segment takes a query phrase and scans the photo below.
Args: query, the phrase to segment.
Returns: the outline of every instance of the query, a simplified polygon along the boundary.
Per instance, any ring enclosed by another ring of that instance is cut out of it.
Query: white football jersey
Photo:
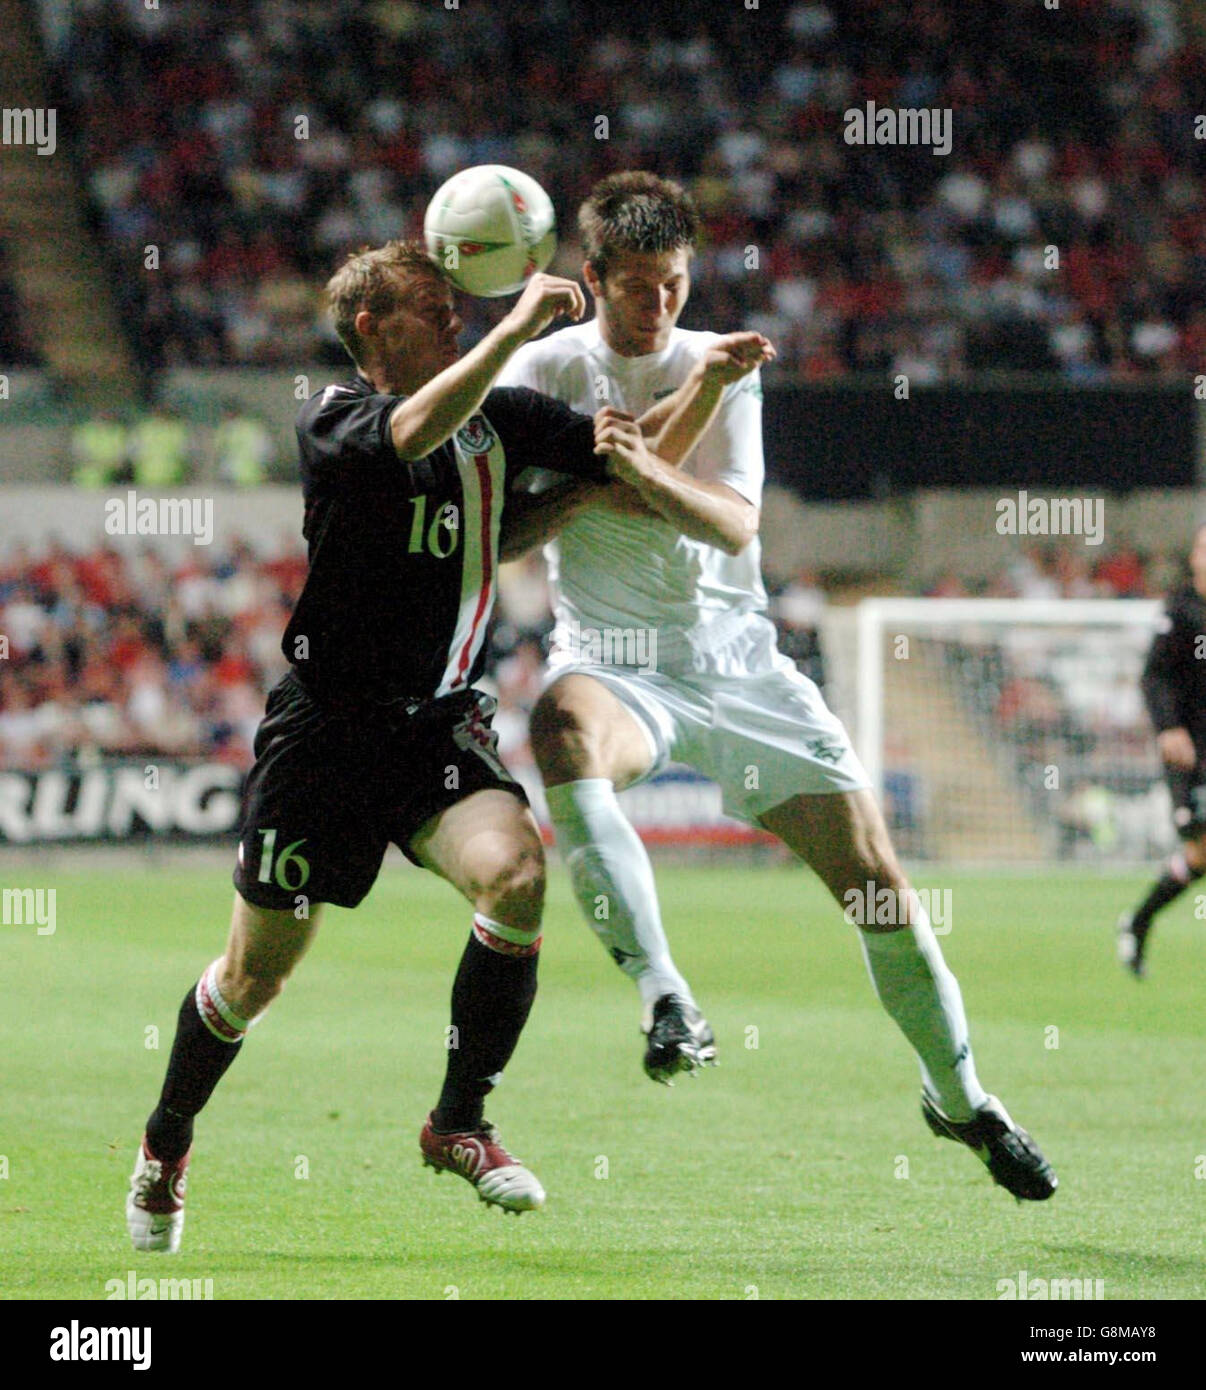
[[[619,645],[601,645],[593,634],[655,630],[657,669],[667,674],[709,673],[735,676],[781,665],[769,619],[757,538],[737,556],[685,536],[660,517],[632,517],[597,506],[578,515],[545,547],[555,618],[551,664],[602,658],[620,664]],[[637,416],[682,385],[695,362],[719,334],[674,328],[666,350],[636,357],[620,356],[604,342],[596,319],[561,330],[518,349],[497,379],[498,385],[528,386],[591,415],[607,404]],[[760,506],[764,474],[760,375],[757,371],[727,387],[712,425],[681,467],[701,480],[726,484],[754,504]],[[553,474],[530,480],[534,491],[556,480]]]

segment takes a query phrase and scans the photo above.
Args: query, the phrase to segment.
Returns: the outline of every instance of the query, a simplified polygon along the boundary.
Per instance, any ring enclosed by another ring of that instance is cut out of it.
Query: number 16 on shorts
[[[280,888],[289,891],[301,889],[309,879],[310,869],[308,862],[297,850],[306,842],[304,837],[289,844],[277,856],[276,852],[277,828],[271,828],[258,831],[262,839],[259,870],[257,880],[261,883],[275,882]]]

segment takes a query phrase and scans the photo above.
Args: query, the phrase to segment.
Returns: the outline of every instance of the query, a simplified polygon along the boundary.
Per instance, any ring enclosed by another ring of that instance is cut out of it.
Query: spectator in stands
[[[1054,572],[1054,551],[1050,548],[1032,545],[1025,548],[1016,560],[1008,567],[1007,578],[1012,596],[1025,599],[1052,599],[1060,596],[1059,585]]]
[[[266,690],[280,674],[279,635],[305,559],[299,548],[270,560],[258,558],[244,542],[234,542],[227,554],[190,554],[174,567],[146,545],[131,555],[104,547],[76,556],[54,542],[40,558],[21,548],[0,564],[0,629],[9,639],[9,659],[0,664],[0,752],[12,766],[42,767],[64,758],[143,751],[215,756],[246,762]]]
[[[1099,596],[1099,590],[1094,582],[1084,547],[1080,545],[1063,545],[1055,549],[1052,572],[1060,597],[1067,599],[1091,598]]]
[[[8,640],[8,659],[0,661],[0,757],[8,766],[36,768],[112,754],[155,751],[249,763],[250,742],[266,693],[281,673],[280,635],[307,571],[304,551],[291,534],[268,556],[237,537],[223,550],[191,547],[172,562],[146,542],[131,550],[102,544],[80,554],[52,539],[37,553],[19,544],[0,556],[0,631]],[[1032,765],[1052,763],[1073,736],[1090,752],[1099,732],[1116,742],[1133,732],[1137,749],[1148,747],[1134,688],[1103,688],[1088,706],[1041,678],[1043,650],[1033,651],[1020,639],[1008,648],[1008,660],[986,706],[1022,742]],[[503,566],[491,657],[512,761],[527,757],[526,718],[540,691],[543,641],[549,627],[544,570],[538,557]],[[775,612],[784,626],[815,635],[822,609],[818,576],[805,568],[776,599]],[[921,792],[909,760],[893,747],[891,794],[906,818]],[[1027,558],[1036,570],[1084,582],[1083,546],[1074,543],[1072,562],[1039,551]],[[1135,580],[1136,555],[1125,549],[1116,566],[1103,556],[1095,572],[1097,588]],[[1142,591],[1151,592],[1152,579],[1140,574]]]
[[[1020,4],[970,5],[964,0],[765,6],[754,44],[742,6],[647,0],[634,11],[562,4],[463,8],[452,40],[439,6],[364,6],[345,0],[304,7],[304,23],[273,0],[247,0],[233,11],[180,1],[151,12],[137,5],[68,6],[58,73],[78,112],[89,185],[162,360],[229,363],[313,360],[324,350],[310,285],[358,243],[417,232],[428,197],[453,170],[476,162],[517,163],[542,181],[566,218],[585,189],[613,167],[649,167],[680,178],[698,198],[706,229],[687,326],[747,321],[778,343],[780,369],[821,380],[857,372],[903,372],[919,382],[957,379],[968,368],[1049,368],[1079,382],[1203,371],[1206,331],[1201,143],[1193,138],[1204,60],[1198,31],[1163,3],[1064,4],[1058,44],[1042,25],[1017,23]],[[959,136],[949,161],[920,150],[845,143],[843,112],[864,101],[954,109]],[[132,248],[153,242],[172,249],[150,285],[140,285]],[[566,116],[585,102],[614,113],[607,141]],[[463,80],[465,72],[506,70],[511,100],[499,111],[488,83]],[[490,320],[484,305],[466,303],[468,345]],[[386,75],[408,74],[404,101]]]
[[[942,598],[957,598],[969,596],[969,589],[961,577],[951,571],[947,571],[925,589],[925,597]]]
[[[1108,596],[1123,598],[1142,597],[1145,591],[1144,567],[1139,555],[1129,543],[1103,557],[1094,568],[1093,577],[1097,583]]]

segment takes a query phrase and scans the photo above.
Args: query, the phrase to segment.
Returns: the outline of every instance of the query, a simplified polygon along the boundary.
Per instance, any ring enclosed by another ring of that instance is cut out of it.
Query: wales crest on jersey
[[[483,454],[488,452],[496,442],[496,435],[483,415],[478,414],[473,416],[460,427],[455,436],[456,442],[471,454]]]

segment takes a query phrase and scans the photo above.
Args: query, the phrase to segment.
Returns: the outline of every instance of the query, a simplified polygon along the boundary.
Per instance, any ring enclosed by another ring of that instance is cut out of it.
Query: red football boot
[[[477,1131],[442,1134],[434,1131],[430,1114],[419,1138],[424,1165],[435,1169],[437,1174],[446,1171],[457,1173],[474,1185],[481,1200],[516,1214],[541,1207],[545,1201],[545,1192],[535,1175],[503,1147],[496,1130],[487,1122]]]

